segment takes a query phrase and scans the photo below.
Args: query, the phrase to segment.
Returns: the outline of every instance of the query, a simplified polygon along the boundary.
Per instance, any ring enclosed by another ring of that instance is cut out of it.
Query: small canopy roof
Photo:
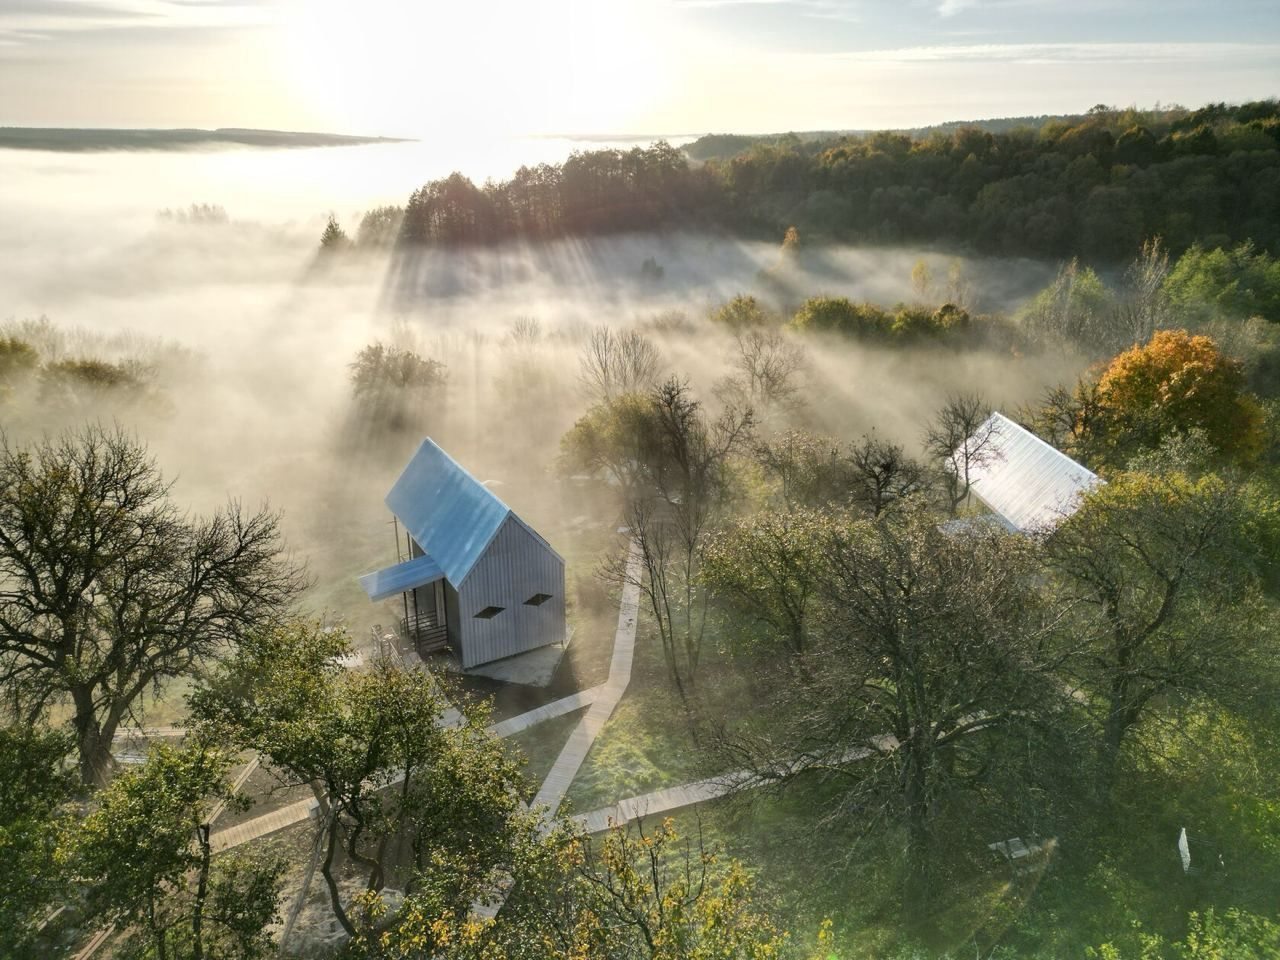
[[[969,442],[980,442],[989,435],[984,454],[970,472],[972,492],[1014,531],[1029,532],[1051,527],[1078,509],[1081,495],[1104,481],[1089,470],[997,411],[988,419]]]
[[[445,575],[433,558],[428,555],[423,555],[360,577],[360,584],[372,601],[378,601],[443,579]]]

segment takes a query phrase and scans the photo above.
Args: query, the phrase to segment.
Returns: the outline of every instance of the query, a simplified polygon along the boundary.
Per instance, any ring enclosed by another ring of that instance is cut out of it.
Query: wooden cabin
[[[423,653],[449,646],[465,669],[565,640],[565,562],[549,543],[485,486],[429,438],[422,443],[384,501],[396,519],[403,541],[403,558],[398,563],[359,578],[371,601],[379,601],[401,595],[405,633]]]

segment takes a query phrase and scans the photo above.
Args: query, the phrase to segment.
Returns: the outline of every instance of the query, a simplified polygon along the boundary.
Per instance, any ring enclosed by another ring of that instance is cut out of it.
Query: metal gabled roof
[[[1086,468],[997,411],[992,414],[975,435],[981,437],[990,432],[989,454],[970,470],[971,490],[979,499],[1017,531],[1030,532],[1052,527],[1078,508],[1081,495],[1104,481]]]
[[[432,583],[445,577],[444,573],[432,556],[423,555],[374,572],[361,577],[359,582],[371,601],[378,601]]]
[[[429,438],[423,442],[386,497],[386,505],[405,527],[418,545],[438,566],[450,583],[458,587],[470,572],[511,512],[510,508]]]

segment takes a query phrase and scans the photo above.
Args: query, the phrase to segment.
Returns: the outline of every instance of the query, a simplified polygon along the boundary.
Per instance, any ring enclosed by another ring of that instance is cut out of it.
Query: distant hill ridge
[[[694,160],[724,159],[746,151],[758,144],[776,145],[793,144],[813,145],[850,137],[861,137],[884,131],[907,134],[918,140],[935,133],[949,135],[962,128],[975,128],[994,134],[1021,128],[1038,130],[1048,124],[1056,122],[1075,123],[1084,119],[1085,114],[1062,114],[947,121],[932,125],[910,128],[845,129],[836,130],[808,131],[753,135],[737,134],[707,134],[681,148]]]
[[[231,145],[275,148],[345,146],[379,143],[407,142],[396,138],[355,136],[338,134],[237,128],[199,129],[192,128],[152,129],[0,127],[0,148],[74,152],[123,150],[174,150],[205,146]]]

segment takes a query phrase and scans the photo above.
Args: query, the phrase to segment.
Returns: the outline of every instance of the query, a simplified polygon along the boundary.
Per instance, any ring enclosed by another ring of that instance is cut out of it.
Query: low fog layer
[[[740,292],[782,309],[818,293],[888,304],[922,298],[911,282],[912,266],[923,257],[936,278],[958,270],[971,312],[1008,311],[1052,278],[1055,264],[964,259],[907,249],[807,248],[782,271],[779,245],[685,235],[617,237],[500,249],[317,257],[317,240],[325,213],[283,217],[280,204],[257,203],[262,189],[176,200],[174,166],[149,190],[143,178],[111,195],[81,193],[76,184],[104,185],[102,173],[77,157],[23,170],[24,187],[2,187],[0,226],[0,330],[29,339],[46,360],[89,358],[132,363],[147,371],[155,393],[126,403],[105,394],[89,408],[13,402],[0,407],[0,423],[17,439],[94,417],[117,420],[150,443],[181,501],[204,511],[233,495],[252,505],[265,500],[286,511],[286,531],[321,582],[344,583],[386,557],[370,554],[371,534],[388,521],[381,497],[422,432],[429,432],[484,479],[501,481],[500,495],[544,524],[563,523],[577,507],[544,479],[554,468],[560,438],[591,402],[579,379],[580,355],[592,328],[639,329],[659,348],[661,374],[688,378],[697,396],[714,406],[717,386],[731,371],[735,346],[730,332],[706,319],[713,309]],[[849,438],[872,429],[914,448],[924,422],[951,391],[982,389],[996,405],[1016,406],[1074,372],[1062,359],[1019,359],[995,350],[866,346],[812,337],[796,339],[805,356],[799,406],[782,424]],[[448,386],[417,414],[412,430],[389,436],[357,418],[349,368],[361,348],[376,341],[405,347],[445,365]],[[157,213],[193,201],[216,203],[228,213],[193,222]],[[106,170],[124,170],[124,158],[109,157]]]

